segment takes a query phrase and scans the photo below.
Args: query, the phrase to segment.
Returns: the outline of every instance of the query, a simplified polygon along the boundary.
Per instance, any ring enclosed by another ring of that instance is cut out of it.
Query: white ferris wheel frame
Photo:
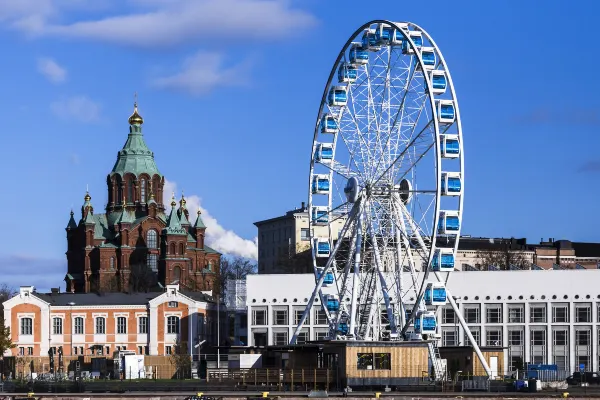
[[[391,28],[396,32],[402,33],[403,41],[407,42],[418,65],[421,69],[426,98],[421,108],[429,107],[431,113],[429,122],[423,130],[433,121],[435,157],[435,175],[436,183],[433,224],[431,228],[431,236],[426,238],[430,242],[429,246],[425,245],[419,231],[419,227],[411,227],[410,231],[417,232],[417,237],[423,249],[429,248],[427,256],[427,262],[424,268],[422,282],[417,290],[416,272],[413,261],[409,260],[414,289],[416,296],[413,308],[408,321],[404,318],[404,299],[400,298],[401,309],[399,321],[395,321],[395,314],[390,312],[390,301],[386,286],[387,284],[381,269],[380,253],[377,249],[377,240],[372,241],[373,250],[379,282],[375,282],[375,292],[382,291],[385,305],[388,311],[388,316],[390,325],[397,338],[402,339],[416,313],[417,309],[423,309],[423,294],[436,248],[437,232],[440,216],[441,183],[443,170],[442,165],[443,158],[441,154],[440,139],[445,132],[440,132],[440,124],[436,107],[436,99],[440,98],[434,93],[430,74],[427,72],[420,49],[424,42],[419,46],[415,45],[409,32],[420,32],[427,41],[437,57],[435,63],[435,68],[445,72],[447,91],[451,96],[455,118],[454,122],[450,124],[445,128],[455,127],[459,147],[458,168],[461,184],[461,188],[456,209],[450,210],[456,212],[458,219],[458,230],[453,233],[454,239],[453,247],[446,247],[452,250],[455,257],[458,249],[462,221],[464,194],[464,144],[459,106],[451,75],[440,49],[428,33],[422,27],[410,22],[393,22],[385,20],[374,20],[364,24],[352,34],[338,55],[330,74],[321,100],[315,126],[311,156],[308,191],[309,191],[308,214],[310,239],[315,277],[315,287],[308,303],[289,343],[295,344],[298,335],[317,298],[318,297],[332,329],[336,328],[340,322],[340,313],[333,319],[329,313],[325,304],[322,289],[327,272],[332,271],[335,263],[335,256],[343,240],[333,241],[332,223],[328,221],[329,233],[330,255],[325,265],[320,268],[320,276],[317,272],[317,258],[312,219],[313,195],[312,186],[315,173],[315,165],[319,163],[315,159],[320,131],[320,125],[330,88],[338,85],[335,78],[342,61],[350,47],[359,36],[372,26],[382,24]],[[349,332],[355,333],[358,307],[358,287],[360,258],[361,254],[362,229],[364,222],[363,209],[368,199],[359,198],[348,213],[344,224],[339,233],[339,238],[346,237],[347,232],[351,231],[349,256],[340,278],[342,285],[341,295],[345,294],[346,286],[352,273],[352,292],[350,302],[351,315]],[[454,298],[447,291],[447,299],[454,310],[459,321],[476,352],[484,368],[489,375],[491,371],[459,310]],[[406,237],[400,238],[401,232],[406,232],[405,219],[402,215],[408,212],[399,196],[391,195],[398,200],[391,204],[391,210],[395,210],[394,221],[397,241],[402,240],[407,241]],[[334,194],[333,167],[329,173],[328,214],[333,216],[332,199]],[[402,279],[403,265],[396,265],[394,272],[397,276],[400,296],[405,288]],[[445,284],[448,279],[450,273],[442,273],[431,271],[438,281]],[[338,139],[336,133],[333,140],[333,160],[335,160],[335,150]],[[373,309],[369,313],[369,325],[374,317]],[[381,302],[372,301],[372,309],[378,304],[381,308]],[[375,234],[372,221],[370,227],[371,235]],[[415,223],[408,214],[406,220],[410,223]],[[416,166],[420,158],[410,166],[411,169]],[[373,331],[372,337],[378,337],[378,332]],[[397,322],[401,325],[401,332],[398,332]],[[411,146],[411,141],[401,155]],[[364,194],[366,188],[362,188],[360,193]],[[388,168],[393,167],[399,157]],[[413,75],[407,83],[412,83]],[[340,298],[343,304],[347,303],[344,299]],[[338,285],[338,276],[334,282]],[[419,112],[415,127],[420,117]],[[391,132],[388,136],[388,142],[391,137]],[[408,170],[404,176],[408,175]],[[410,249],[407,254],[411,254]]]

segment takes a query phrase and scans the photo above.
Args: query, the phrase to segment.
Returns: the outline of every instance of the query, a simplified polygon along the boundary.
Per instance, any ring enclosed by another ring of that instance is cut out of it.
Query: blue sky
[[[325,81],[342,45],[359,25],[372,19],[410,20],[424,27],[441,47],[454,79],[463,119],[466,186],[463,233],[479,236],[527,237],[532,242],[549,237],[598,242],[596,205],[599,193],[600,149],[600,81],[591,70],[600,62],[596,39],[598,4],[592,1],[545,1],[542,9],[535,2],[513,1],[489,2],[474,1],[432,2],[375,2],[307,0],[0,0],[0,46],[3,50],[0,79],[0,134],[3,142],[0,167],[3,172],[0,217],[5,229],[0,230],[0,280],[16,285],[32,283],[45,288],[60,285],[66,269],[64,228],[71,208],[79,211],[87,185],[97,211],[106,203],[106,178],[127,135],[134,94],[137,90],[146,140],[171,187],[184,192],[210,216],[215,236],[223,248],[246,255],[252,253],[256,230],[252,222],[281,214],[306,200],[312,131]]]

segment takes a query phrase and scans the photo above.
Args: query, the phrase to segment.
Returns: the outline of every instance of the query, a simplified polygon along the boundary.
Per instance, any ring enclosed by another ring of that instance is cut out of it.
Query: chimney
[[[302,202],[301,205],[301,209],[304,210],[305,208],[305,202]]]
[[[59,294],[60,292],[60,288],[51,288],[51,293],[54,294]]]

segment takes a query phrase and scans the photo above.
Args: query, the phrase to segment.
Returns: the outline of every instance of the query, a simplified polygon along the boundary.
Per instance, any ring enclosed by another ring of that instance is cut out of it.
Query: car
[[[567,378],[567,383],[570,385],[578,385],[582,383],[585,383],[599,385],[600,383],[600,375],[595,372],[583,372],[585,373],[578,372],[574,372],[573,375]]]

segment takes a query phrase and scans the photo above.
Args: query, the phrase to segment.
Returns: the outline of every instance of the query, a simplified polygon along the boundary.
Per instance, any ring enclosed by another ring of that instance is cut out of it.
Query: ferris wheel
[[[309,179],[309,220],[315,282],[314,291],[292,338],[293,344],[314,304],[319,302],[327,316],[330,340],[420,340],[437,336],[436,309],[449,303],[457,310],[456,304],[444,286],[453,270],[460,236],[464,185],[464,152],[459,108],[450,73],[441,52],[427,32],[413,23],[376,20],[363,25],[351,37],[340,52],[329,76],[319,107],[312,148]],[[464,319],[457,313],[466,334],[474,342]]]

